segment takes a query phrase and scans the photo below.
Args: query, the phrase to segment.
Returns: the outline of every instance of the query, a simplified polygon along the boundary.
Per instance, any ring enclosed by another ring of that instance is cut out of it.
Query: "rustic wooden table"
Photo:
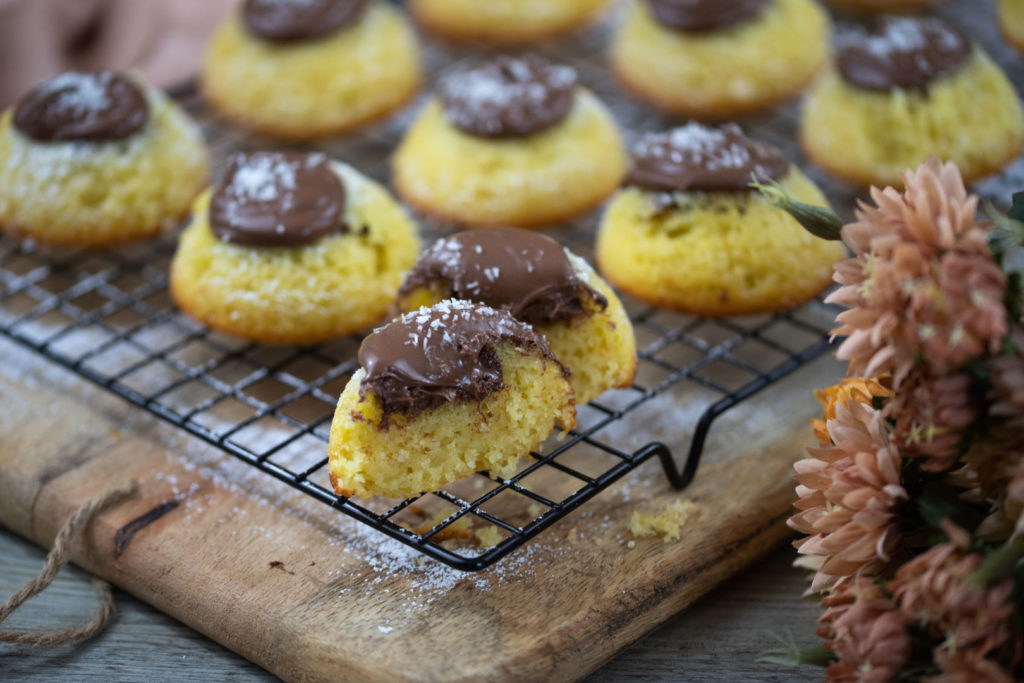
[[[790,669],[757,662],[758,653],[778,645],[770,633],[791,634],[802,647],[819,644],[813,633],[819,610],[813,601],[799,599],[806,582],[803,572],[790,567],[793,550],[785,545],[626,649],[590,677],[587,681],[718,680],[796,681],[821,680],[821,672],[813,668]],[[45,651],[0,644],[0,680],[53,680],[155,681],[274,680],[272,675],[184,625],[124,593],[116,591],[118,615],[106,631],[88,643]],[[49,591],[29,602],[4,625],[16,628],[46,628],[86,619],[98,603],[85,573],[73,567],[59,575]],[[10,533],[0,530],[0,593],[4,598],[36,574],[45,555],[42,550]]]

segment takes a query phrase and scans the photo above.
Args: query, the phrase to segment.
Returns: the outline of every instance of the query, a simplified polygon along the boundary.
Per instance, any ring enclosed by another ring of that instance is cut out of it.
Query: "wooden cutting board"
[[[808,419],[818,411],[809,389],[830,383],[840,372],[835,362],[823,357],[756,400],[722,417],[694,484],[682,494],[670,489],[655,461],[647,464],[493,568],[470,575],[446,568],[311,500],[10,341],[0,337],[0,523],[40,545],[49,546],[62,522],[80,505],[109,488],[133,480],[139,483],[138,495],[104,512],[74,549],[75,562],[288,680],[571,680],[580,678],[782,540],[792,497],[791,464],[811,440]],[[681,495],[697,503],[680,541],[665,543],[656,538],[634,539],[626,528],[633,510],[659,511]],[[630,429],[659,433],[672,418],[654,402]]]

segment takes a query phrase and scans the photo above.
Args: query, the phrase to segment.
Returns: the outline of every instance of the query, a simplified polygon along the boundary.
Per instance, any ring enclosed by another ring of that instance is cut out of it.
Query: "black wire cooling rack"
[[[471,570],[485,568],[560,519],[644,461],[658,456],[672,485],[681,489],[693,480],[709,429],[716,417],[823,353],[828,347],[825,328],[800,311],[737,321],[693,318],[644,309],[632,316],[640,337],[653,340],[639,352],[640,370],[655,368],[662,379],[651,386],[635,384],[611,406],[596,401],[588,405],[596,418],[553,443],[510,479],[478,475],[471,486],[451,487],[403,501],[363,501],[335,496],[326,480],[326,447],[331,416],[339,393],[356,368],[357,337],[313,347],[295,348],[258,346],[210,330],[177,312],[167,293],[167,266],[174,250],[170,239],[113,251],[65,253],[40,250],[4,239],[0,243],[0,332],[295,488],[455,568]],[[629,453],[602,440],[597,432],[684,379],[699,384],[718,397],[705,408],[695,427],[683,467],[679,470],[668,447],[655,442]],[[531,504],[530,519],[508,519],[488,510],[488,503],[510,490]],[[530,477],[545,469],[558,471],[577,485],[560,497],[546,495],[530,485]],[[612,457],[599,473],[567,465],[561,457],[585,444]],[[459,520],[468,516],[493,528],[487,549],[476,544],[452,545],[470,533]],[[767,365],[756,361],[769,356],[777,360]],[[418,527],[401,518],[419,519]]]

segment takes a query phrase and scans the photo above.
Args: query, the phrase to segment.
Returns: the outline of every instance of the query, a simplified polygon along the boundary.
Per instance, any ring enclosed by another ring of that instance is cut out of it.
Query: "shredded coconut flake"
[[[500,71],[493,69],[475,69],[459,70],[444,79],[442,87],[449,98],[465,102],[471,109],[505,108],[513,101],[523,99],[539,104],[546,98],[547,88],[542,84],[530,81],[532,74],[530,66],[523,60],[509,60],[503,64],[513,81],[507,80]],[[575,69],[562,65],[549,65],[545,72],[545,81],[552,87],[556,89],[571,87],[577,79]]]
[[[937,40],[938,47],[944,51],[957,49],[960,44],[958,37],[940,22],[932,20],[923,20],[910,17],[890,17],[882,24],[879,32],[868,33],[863,27],[858,27],[841,32],[836,40],[841,49],[857,47],[865,50],[875,56],[884,59],[901,54],[908,54],[925,48],[931,39]]]
[[[241,200],[268,202],[277,199],[279,187],[289,191],[294,190],[296,186],[296,170],[298,163],[266,156],[257,156],[247,159],[245,163],[238,166],[233,176],[229,191]]]
[[[106,94],[106,89],[110,82],[111,76],[110,72],[103,72],[98,74],[78,72],[66,72],[55,77],[41,86],[43,94],[60,93],[53,106],[60,111],[72,111],[80,115],[94,115],[102,111],[110,105],[109,99]]]
[[[734,142],[729,144],[723,131],[696,123],[691,123],[685,126],[675,128],[665,133],[648,134],[641,139],[635,149],[638,156],[667,159],[676,164],[682,164],[690,160],[695,163],[704,165],[711,171],[735,168],[741,168],[750,162],[750,152],[742,145]]]

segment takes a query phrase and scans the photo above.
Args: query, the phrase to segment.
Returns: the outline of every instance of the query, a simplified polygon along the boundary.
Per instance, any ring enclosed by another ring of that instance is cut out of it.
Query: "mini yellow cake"
[[[901,185],[902,170],[915,167],[931,154],[957,164],[967,182],[998,170],[1017,155],[1024,140],[1024,115],[1012,84],[998,66],[979,48],[973,47],[957,32],[932,20],[927,22],[906,18],[886,22],[889,32],[862,38],[888,47],[895,44],[911,46],[888,62],[879,61],[884,48],[872,48],[872,62],[856,73],[875,77],[879,85],[886,85],[886,70],[908,72],[912,63],[931,67],[909,75],[904,81],[921,80],[921,85],[868,88],[851,83],[838,66],[825,75],[809,94],[804,104],[801,141],[808,155],[820,166],[834,174],[863,185]],[[950,46],[962,45],[961,51],[936,52],[922,61],[914,61],[915,51],[933,50],[932,41],[948,40]],[[855,41],[837,57],[860,56],[852,50],[869,53]]]
[[[441,84],[442,95],[429,101],[405,135],[393,159],[394,186],[404,201],[431,216],[470,226],[492,226],[541,227],[571,218],[599,204],[618,184],[626,168],[625,152],[616,124],[606,108],[588,91],[575,85],[575,72],[565,67],[557,67],[535,58],[503,59],[449,74]]]
[[[205,191],[195,203],[192,221],[183,234],[171,267],[171,292],[179,307],[210,327],[260,342],[282,344],[310,344],[361,330],[381,321],[387,315],[404,273],[415,261],[420,245],[415,224],[382,187],[343,163],[326,161],[322,155],[288,155],[257,153],[241,157],[215,192]],[[277,169],[280,158],[294,166],[314,158],[341,182],[343,200],[330,215],[319,197],[310,188],[319,188],[319,180],[289,179],[283,174],[267,177],[268,169]],[[248,207],[241,201],[217,203],[229,188],[249,181],[251,202]],[[213,217],[220,221],[223,216],[250,221],[234,233],[215,234]],[[295,205],[290,215],[279,203]],[[334,223],[319,221],[325,215]]]
[[[518,319],[529,324],[545,338],[556,358],[571,371],[570,381],[578,403],[587,403],[609,389],[631,386],[636,368],[636,345],[631,323],[617,295],[593,270],[588,263],[545,235],[526,230],[491,228],[463,232],[439,241],[426,251],[408,274],[399,292],[399,308],[406,312],[450,298],[473,301],[508,310]]]
[[[215,33],[208,48],[201,79],[203,92],[214,108],[239,123],[266,135],[294,139],[306,139],[340,134],[380,118],[401,107],[415,94],[421,79],[417,43],[411,27],[401,13],[383,0],[343,3],[360,5],[357,15],[345,17],[347,23],[326,34],[310,36],[314,27],[304,26],[283,38],[269,39],[257,36],[245,21],[251,0],[240,12],[234,14]],[[323,5],[329,0],[317,0],[311,3],[292,3],[295,12],[302,12],[306,4]]]
[[[186,216],[192,200],[207,181],[208,157],[199,128],[183,111],[159,91],[136,80],[108,72],[68,72],[38,86],[20,104],[0,114],[0,226],[6,232],[48,243],[70,246],[103,246],[152,237],[163,229],[174,226]]]
[[[407,314],[364,339],[358,356],[362,367],[354,374],[341,395],[331,427],[328,468],[333,486],[340,495],[409,497],[438,488],[481,470],[509,477],[521,457],[538,447],[550,434],[557,422],[567,429],[575,426],[574,399],[563,367],[555,360],[543,339],[528,326],[515,320],[506,312],[467,302],[448,301]]]
[[[664,0],[634,0],[611,42],[611,67],[620,81],[636,95],[659,108],[685,116],[701,118],[727,118],[769,107],[796,95],[808,85],[826,61],[829,48],[829,21],[825,12],[812,0],[762,0],[758,2],[716,4],[719,0],[701,0],[687,10]],[[740,4],[750,5],[749,13],[730,14],[725,10]],[[658,19],[674,20],[672,27]]]
[[[844,256],[843,245],[811,236],[789,215],[746,187],[752,175],[776,179],[792,198],[809,204],[828,206],[820,190],[773,148],[750,141],[733,125],[717,131],[692,124],[665,134],[649,136],[640,142],[627,184],[611,202],[599,228],[595,254],[600,270],[616,287],[652,305],[687,313],[711,316],[740,315],[769,312],[793,307],[815,296],[830,283],[833,263]]]
[[[1024,52],[1024,0],[998,0],[998,17],[1000,29],[1006,40],[1018,50]]]
[[[499,44],[512,44],[534,42],[574,30],[589,22],[607,5],[607,0],[485,0],[410,0],[410,11],[419,23],[434,33],[453,40],[473,40]]]

